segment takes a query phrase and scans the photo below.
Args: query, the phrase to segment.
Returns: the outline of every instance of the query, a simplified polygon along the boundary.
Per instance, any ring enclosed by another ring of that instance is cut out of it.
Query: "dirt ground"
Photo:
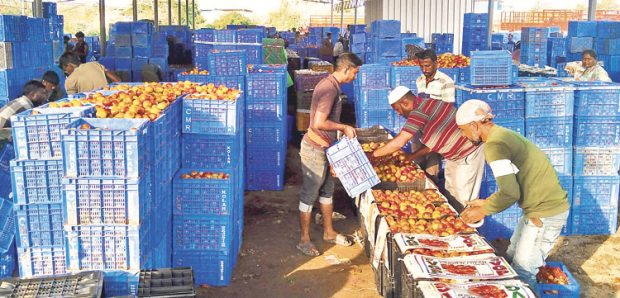
[[[351,297],[359,298],[380,297],[375,287],[374,274],[361,246],[341,247],[328,244],[322,241],[322,227],[313,223],[310,235],[323,255],[314,258],[301,255],[295,248],[299,235],[298,212],[298,193],[301,182],[298,148],[289,145],[287,156],[286,183],[284,191],[278,192],[247,192],[245,198],[245,226],[242,247],[230,286],[219,288],[203,288],[198,290],[199,297]],[[582,297],[620,297],[620,238],[618,233],[612,236],[562,237],[548,259],[565,263],[581,285]],[[335,195],[335,210],[347,216],[346,220],[334,223],[337,229],[345,234],[353,234],[358,227],[352,201],[340,186]],[[493,243],[502,252],[507,245],[507,241],[498,241]]]

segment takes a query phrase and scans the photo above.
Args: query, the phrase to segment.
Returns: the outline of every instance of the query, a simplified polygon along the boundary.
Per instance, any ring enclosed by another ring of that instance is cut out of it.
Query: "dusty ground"
[[[322,242],[322,228],[313,224],[311,235],[323,255],[313,258],[301,255],[295,248],[298,238],[298,202],[297,195],[300,184],[298,149],[289,145],[287,164],[287,177],[285,190],[281,192],[246,192],[245,213],[245,225],[242,250],[229,287],[217,288],[199,289],[199,297],[353,297],[357,298],[380,297],[375,287],[373,273],[362,248],[358,244],[346,248],[333,246]],[[563,237],[548,259],[565,263],[581,285],[582,297],[620,297],[620,238],[618,233],[612,236],[572,237]],[[337,230],[352,235],[358,227],[352,203],[341,188],[336,195],[336,210],[346,215],[349,219],[335,223]],[[507,242],[494,242],[500,251],[506,248]]]

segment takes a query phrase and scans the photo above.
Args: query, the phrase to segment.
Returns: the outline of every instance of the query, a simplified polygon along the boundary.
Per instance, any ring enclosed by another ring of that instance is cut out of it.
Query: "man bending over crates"
[[[2,149],[5,142],[12,142],[11,125],[10,118],[14,115],[41,105],[45,103],[49,96],[49,92],[42,83],[36,80],[31,80],[26,83],[23,88],[23,95],[7,103],[4,107],[0,108],[0,149]]]
[[[455,119],[463,135],[474,143],[485,143],[484,156],[491,168],[499,190],[484,200],[475,200],[468,203],[468,208],[460,215],[466,223],[477,223],[486,216],[501,212],[517,202],[524,212],[511,238],[507,252],[508,258],[519,275],[534,288],[536,284],[536,274],[539,267],[544,265],[544,261],[553,247],[566,223],[569,212],[567,193],[561,186],[556,172],[544,152],[518,133],[496,125],[492,121],[493,117],[490,105],[480,100],[468,100],[460,106]]]
[[[333,229],[332,222],[334,182],[330,174],[329,165],[325,152],[328,147],[336,141],[336,135],[339,130],[348,137],[353,139],[356,135],[354,127],[340,123],[340,117],[342,106],[340,95],[341,89],[340,85],[352,82],[355,78],[362,62],[357,56],[351,53],[344,53],[336,59],[335,71],[329,76],[320,81],[315,88],[312,96],[309,129],[302,139],[300,152],[303,180],[299,206],[300,214],[301,238],[297,248],[306,255],[315,256],[321,255],[315,245],[311,242],[309,232],[312,208],[318,197],[323,218],[323,238],[325,242],[346,246],[352,245],[352,241],[345,236],[338,233]]]
[[[390,92],[388,99],[389,103],[396,112],[403,117],[407,117],[407,121],[399,134],[384,146],[373,152],[373,157],[382,157],[393,153],[400,149],[415,136],[419,133],[422,146],[409,156],[410,161],[424,156],[431,152],[439,153],[446,159],[445,176],[445,189],[463,206],[470,201],[478,198],[484,169],[484,157],[482,153],[482,146],[475,145],[462,136],[455,121],[456,109],[452,103],[434,99],[422,99],[413,94],[409,88],[400,85]]]

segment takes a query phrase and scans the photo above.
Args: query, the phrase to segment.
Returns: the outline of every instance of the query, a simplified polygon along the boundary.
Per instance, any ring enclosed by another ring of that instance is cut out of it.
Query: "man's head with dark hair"
[[[37,106],[44,103],[49,97],[49,93],[41,82],[36,80],[31,80],[26,83],[23,88],[23,94],[31,100]]]
[[[427,80],[431,80],[435,76],[437,69],[437,56],[434,50],[430,49],[425,50],[415,54],[423,73]]]
[[[47,90],[51,92],[55,89],[56,89],[60,81],[60,80],[56,72],[50,70],[50,71],[45,72],[43,76],[41,81]]]
[[[60,68],[64,71],[70,75],[81,63],[80,59],[78,56],[71,52],[66,52],[61,56],[59,60]]]
[[[76,38],[81,39],[79,40],[83,40],[85,36],[86,35],[82,32],[80,31],[75,34]]]
[[[363,63],[359,57],[352,53],[344,53],[337,57],[335,64],[335,70],[334,75],[340,83],[348,83],[352,82],[355,78],[359,70],[359,68]]]
[[[582,66],[586,67],[587,68],[594,66],[597,64],[597,54],[594,50],[590,49],[582,51]]]
[[[331,32],[329,32],[326,34],[327,38],[331,38],[332,35]]]
[[[63,36],[63,41],[66,43],[70,41],[70,37],[66,35]]]

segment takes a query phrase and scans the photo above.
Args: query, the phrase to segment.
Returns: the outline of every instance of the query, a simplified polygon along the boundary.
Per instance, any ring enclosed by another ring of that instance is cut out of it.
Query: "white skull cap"
[[[398,86],[391,91],[388,96],[388,101],[390,105],[391,105],[397,102],[406,94],[411,91],[410,89],[404,86]]]
[[[493,116],[491,107],[485,102],[481,100],[476,99],[472,99],[463,103],[458,109],[456,115],[456,121],[457,125],[464,125],[473,122],[481,121],[487,119],[491,119],[495,116]]]

